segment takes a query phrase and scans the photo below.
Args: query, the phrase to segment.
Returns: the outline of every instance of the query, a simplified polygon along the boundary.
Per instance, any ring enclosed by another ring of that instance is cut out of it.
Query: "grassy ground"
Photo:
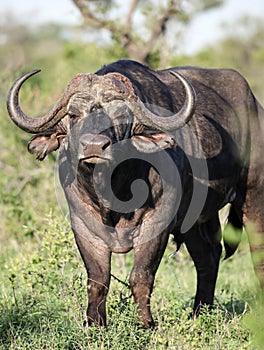
[[[45,220],[43,228],[21,242],[13,238],[1,243],[1,272],[0,276],[1,294],[0,349],[158,349],[261,349],[263,334],[257,334],[257,328],[261,329],[262,312],[254,306],[255,302],[256,282],[245,237],[235,257],[221,264],[216,294],[215,309],[210,313],[205,311],[198,319],[194,320],[189,317],[195,289],[195,274],[193,266],[185,250],[173,256],[174,244],[169,244],[157,275],[152,301],[152,309],[157,325],[154,330],[142,330],[139,326],[139,320],[129,291],[124,285],[113,279],[108,300],[108,329],[88,328],[83,326],[87,299],[85,290],[86,276],[68,225],[60,216],[49,216]],[[113,275],[125,281],[132,265],[132,253],[125,257],[115,255],[113,261]]]

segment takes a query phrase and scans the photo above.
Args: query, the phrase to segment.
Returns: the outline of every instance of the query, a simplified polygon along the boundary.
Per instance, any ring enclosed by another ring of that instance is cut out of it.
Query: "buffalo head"
[[[147,153],[174,146],[175,142],[172,136],[166,133],[180,128],[188,122],[194,113],[196,99],[194,90],[189,82],[178,73],[170,72],[183,83],[186,94],[185,102],[181,110],[175,114],[156,106],[145,106],[136,94],[130,80],[120,73],[109,73],[103,76],[92,74],[78,74],[70,81],[63,94],[51,111],[41,118],[32,118],[26,115],[19,106],[18,96],[21,85],[30,77],[40,71],[35,70],[21,76],[13,85],[8,96],[7,105],[10,117],[23,130],[30,133],[38,133],[30,140],[28,148],[29,152],[37,154],[37,159],[43,160],[47,154],[59,148],[64,138],[73,130],[74,139],[78,139],[78,149],[75,150],[78,160],[90,163],[97,163],[112,160],[112,145],[126,139],[131,139],[132,144],[139,150]]]

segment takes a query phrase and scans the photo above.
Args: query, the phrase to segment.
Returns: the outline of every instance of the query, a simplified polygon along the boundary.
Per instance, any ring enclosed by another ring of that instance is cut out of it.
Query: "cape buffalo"
[[[37,159],[43,160],[47,154],[59,148],[59,176],[69,206],[72,229],[88,275],[88,305],[87,314],[88,324],[106,325],[106,299],[110,282],[111,252],[125,253],[134,248],[134,265],[130,275],[130,285],[144,328],[155,325],[150,310],[150,301],[155,275],[167,244],[169,233],[173,235],[178,247],[184,242],[193,260],[197,271],[197,288],[194,305],[194,314],[198,313],[201,305],[212,305],[221,251],[221,233],[218,211],[228,203],[232,206],[227,220],[240,231],[250,223],[254,223],[254,229],[249,236],[252,251],[259,253],[252,256],[263,287],[264,281],[263,247],[264,217],[264,163],[261,155],[264,148],[264,112],[245,80],[238,72],[230,69],[205,69],[193,67],[177,67],[156,71],[131,60],[121,60],[103,67],[94,74],[78,74],[70,82],[52,110],[41,118],[31,118],[24,113],[19,104],[18,97],[22,83],[40,70],[30,71],[17,79],[9,91],[7,106],[10,117],[17,126],[27,132],[35,134],[29,142],[28,151],[37,155]],[[226,245],[226,256],[230,256],[236,250],[238,242]]]

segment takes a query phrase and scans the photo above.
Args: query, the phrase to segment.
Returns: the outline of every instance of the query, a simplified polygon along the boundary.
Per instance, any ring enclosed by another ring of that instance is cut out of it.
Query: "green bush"
[[[210,312],[205,309],[199,318],[194,320],[190,317],[195,285],[193,265],[184,249],[173,258],[171,254],[175,248],[174,244],[169,244],[157,275],[152,301],[152,309],[156,324],[155,330],[144,330],[140,328],[140,321],[129,291],[124,284],[112,279],[108,300],[108,329],[88,328],[84,326],[87,299],[86,292],[86,273],[74,242],[69,223],[60,216],[49,215],[43,222],[43,227],[35,232],[31,241],[15,248],[11,254],[6,254],[0,280],[1,287],[0,348],[7,349],[122,349],[254,349],[253,341],[254,315],[249,312],[255,300],[254,290],[247,290],[253,276],[247,275],[244,281],[235,280],[234,276],[244,270],[251,270],[247,242],[243,242],[239,252],[235,258],[222,264],[216,294],[216,307]],[[130,254],[123,260],[115,255],[113,261],[113,274],[121,280],[126,280],[134,257]]]

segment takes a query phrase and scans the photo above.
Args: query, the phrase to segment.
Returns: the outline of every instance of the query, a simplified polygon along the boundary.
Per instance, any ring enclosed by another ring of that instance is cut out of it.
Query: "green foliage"
[[[35,241],[15,249],[15,253],[6,255],[0,279],[1,290],[0,337],[0,349],[109,349],[257,349],[249,329],[257,329],[255,315],[249,312],[248,304],[254,302],[253,289],[249,292],[243,281],[235,280],[234,276],[243,268],[249,269],[250,260],[247,244],[243,243],[239,256],[228,262],[231,272],[222,265],[221,278],[218,284],[216,306],[212,311],[204,309],[200,317],[194,320],[190,317],[194,286],[193,267],[187,254],[184,250],[171,258],[174,246],[170,244],[165,254],[158,273],[152,300],[152,309],[156,324],[155,330],[144,330],[140,328],[140,323],[135,306],[126,287],[115,280],[112,281],[108,299],[108,329],[88,328],[84,326],[86,303],[86,275],[82,262],[75,246],[69,224],[60,218],[51,215],[45,218],[45,226],[35,233]],[[126,256],[122,271],[119,266],[119,256],[114,256],[113,273],[122,279],[129,273],[132,256]],[[225,286],[220,282],[232,279],[228,293],[224,292]],[[230,300],[230,293],[237,288],[236,299]],[[252,277],[248,275],[245,279],[248,284]],[[236,307],[238,302],[242,303],[240,309]],[[247,290],[248,296],[242,295]]]
[[[263,325],[264,305],[263,300],[259,303],[253,307],[252,312],[246,315],[244,320],[243,321],[243,325],[247,325],[246,326],[252,333],[253,334],[252,341],[256,349],[263,349],[264,340]]]

